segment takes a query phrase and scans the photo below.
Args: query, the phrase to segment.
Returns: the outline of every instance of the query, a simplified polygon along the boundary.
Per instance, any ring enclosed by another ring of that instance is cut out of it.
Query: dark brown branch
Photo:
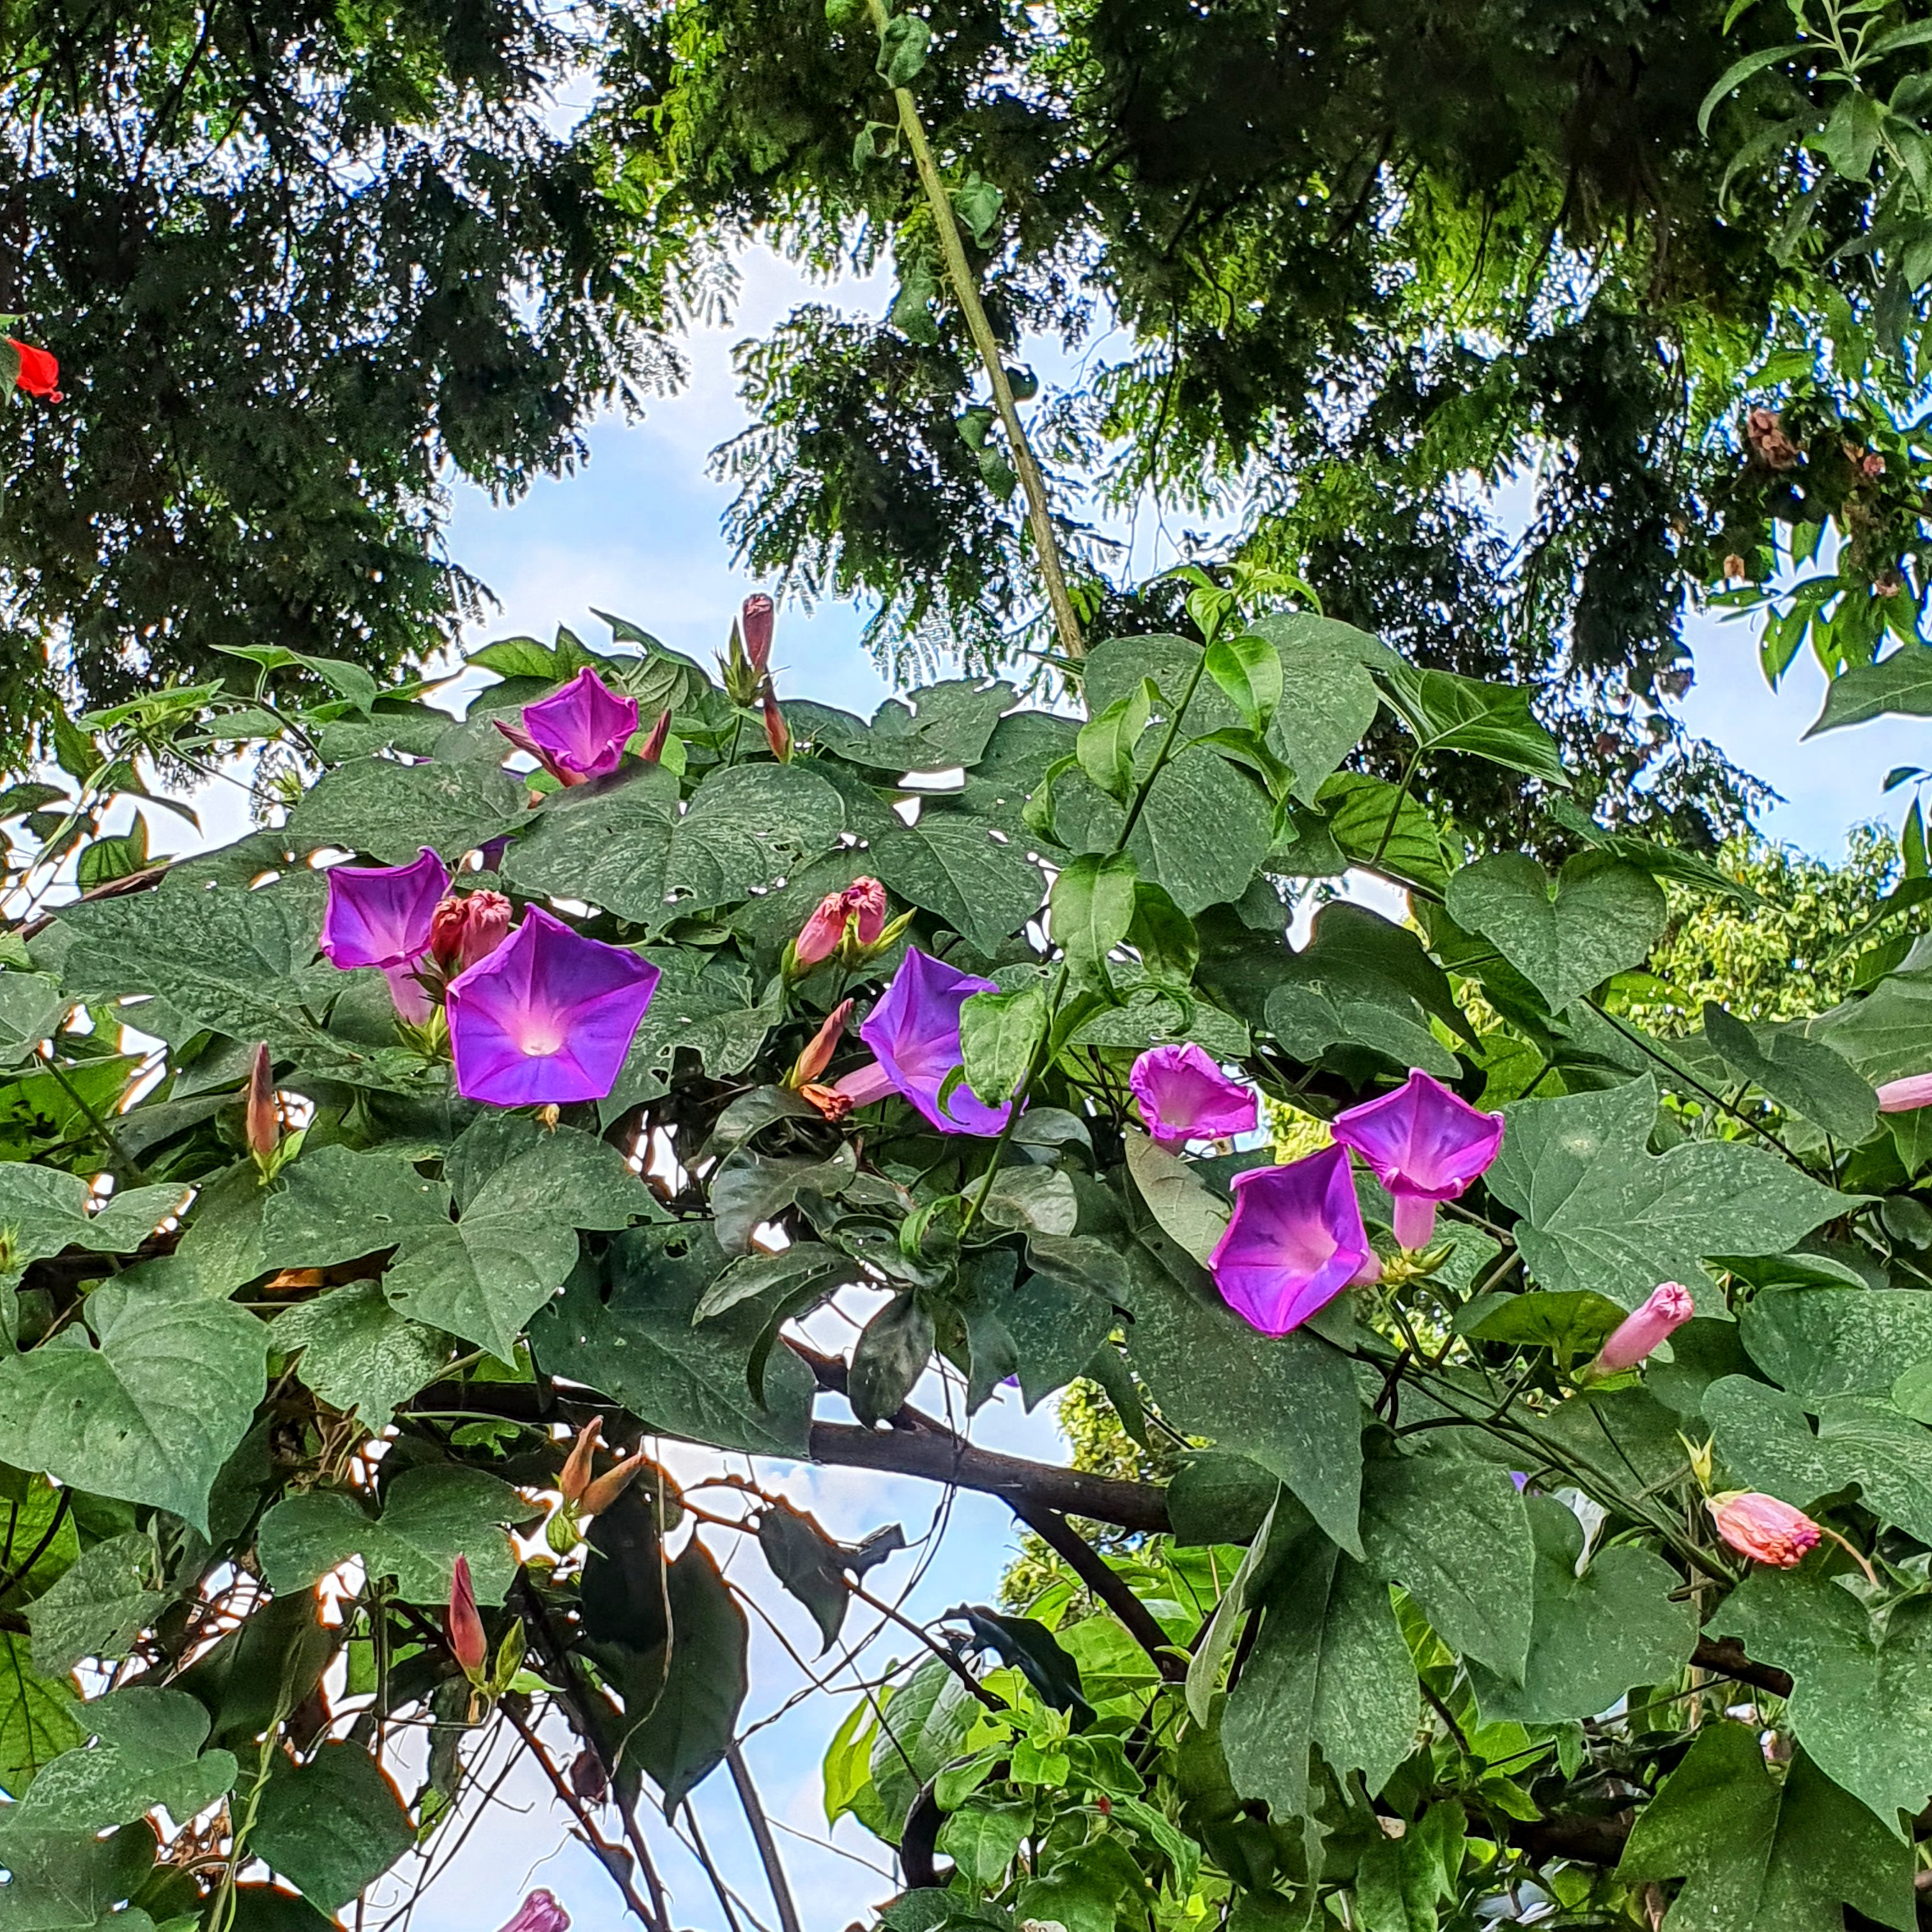
[[[1174,1682],[1184,1677],[1187,1666],[1161,1627],[1124,1579],[1106,1563],[1103,1557],[1056,1512],[1029,1502],[1015,1502],[1013,1510],[1074,1571],[1087,1588],[1111,1610],[1154,1661],[1164,1678]]]
[[[1719,1676],[1729,1677],[1784,1699],[1792,1694],[1794,1683],[1788,1673],[1774,1666],[1760,1664],[1748,1658],[1738,1640],[1700,1638],[1691,1660],[1695,1666]]]
[[[802,1932],[793,1894],[761,1801],[739,1744],[734,1740],[728,1749],[725,1760],[752,1832],[783,1932]]]

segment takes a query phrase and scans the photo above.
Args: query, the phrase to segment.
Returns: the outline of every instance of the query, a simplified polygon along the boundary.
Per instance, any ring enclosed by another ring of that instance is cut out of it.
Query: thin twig
[[[725,1760],[745,1812],[767,1880],[782,1932],[802,1932],[794,1897],[763,1804],[739,1744],[734,1740],[728,1748]]]

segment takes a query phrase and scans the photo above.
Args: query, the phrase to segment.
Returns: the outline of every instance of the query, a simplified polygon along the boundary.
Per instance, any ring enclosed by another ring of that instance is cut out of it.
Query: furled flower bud
[[[1802,1511],[1770,1496],[1759,1492],[1732,1491],[1709,1498],[1706,1502],[1720,1538],[1731,1548],[1760,1563],[1786,1568],[1796,1567],[1820,1540],[1821,1528]]]
[[[1922,1073],[1886,1082],[1876,1088],[1878,1110],[1882,1113],[1909,1112],[1932,1106],[1932,1073]]]
[[[877,944],[884,930],[888,908],[885,889],[878,879],[863,876],[843,890],[826,895],[802,929],[791,949],[790,964],[794,971],[808,971],[833,956],[848,938],[848,929],[854,934],[859,948],[869,948]]]
[[[14,351],[16,359],[14,386],[28,394],[58,404],[64,399],[58,388],[58,364],[54,356],[45,350],[7,337],[6,345]]]
[[[773,757],[781,763],[788,763],[792,751],[792,735],[769,680],[766,681],[762,700],[766,737]]]
[[[748,707],[757,703],[766,675],[763,670],[754,665],[746,649],[742,629],[739,621],[734,620],[727,651],[718,658],[724,692],[735,705]]]
[[[1742,583],[1748,580],[1749,571],[1746,561],[1742,555],[1732,553],[1726,555],[1723,562],[1723,574],[1726,582]]]
[[[281,1140],[281,1122],[273,1085],[271,1055],[266,1042],[258,1045],[251,1066],[245,1109],[245,1131],[248,1148],[257,1166],[265,1170],[272,1163]]]
[[[608,1508],[649,1463],[649,1459],[641,1450],[604,1474],[592,1479],[584,1490],[578,1505],[581,1515],[594,1516]]]
[[[784,1083],[787,1088],[797,1091],[813,1084],[826,1068],[838,1046],[854,1002],[848,998],[832,1011],[798,1057]]]
[[[567,1505],[578,1503],[592,1477],[594,1455],[601,1437],[602,1418],[593,1416],[580,1432],[571,1448],[561,1473],[559,1487]]]
[[[1592,1366],[1595,1373],[1609,1375],[1634,1367],[1648,1357],[1661,1342],[1694,1315],[1693,1297],[1682,1284],[1666,1282],[1655,1288],[1641,1307],[1619,1324],[1605,1342]]]
[[[767,670],[773,637],[775,612],[772,598],[760,592],[746,598],[742,608],[741,622],[743,644],[753,669],[761,674]]]
[[[640,751],[640,756],[645,764],[660,764],[668,737],[672,715],[670,709],[668,707],[662,711]]]
[[[481,1684],[488,1660],[487,1640],[476,1604],[467,1558],[460,1553],[456,1558],[446,1618],[446,1632],[451,1652],[472,1683]]]
[[[508,936],[514,915],[512,903],[503,894],[485,888],[465,896],[446,897],[439,902],[432,916],[430,940],[430,952],[446,974],[452,977],[494,952]]]
[[[500,1928],[500,1932],[566,1932],[571,1922],[568,1913],[549,1890],[539,1888],[528,1894],[511,1920]]]

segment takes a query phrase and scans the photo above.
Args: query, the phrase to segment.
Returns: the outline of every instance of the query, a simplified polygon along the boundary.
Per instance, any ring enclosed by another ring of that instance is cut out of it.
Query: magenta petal
[[[1358,1153],[1397,1202],[1399,1215],[1405,1198],[1431,1203],[1458,1198],[1492,1165],[1500,1148],[1505,1125],[1503,1116],[1480,1112],[1426,1072],[1413,1070],[1402,1088],[1340,1114],[1332,1125],[1336,1142]],[[1404,1226],[1425,1242],[1434,1220],[1411,1209],[1398,1224],[1397,1233],[1406,1247],[1418,1245],[1402,1233]]]
[[[428,950],[434,910],[448,889],[448,874],[434,851],[423,848],[418,859],[406,866],[380,868],[333,867],[327,872],[328,899],[318,948],[334,966],[344,970],[370,966],[386,968],[408,964]]]
[[[1198,1043],[1154,1047],[1136,1058],[1130,1075],[1130,1084],[1150,1134],[1160,1144],[1170,1147],[1190,1138],[1216,1138],[1252,1131],[1257,1122],[1257,1100],[1251,1088],[1228,1078]]]
[[[617,769],[628,740],[638,728],[639,710],[636,699],[614,693],[595,672],[587,667],[551,697],[524,707],[521,722],[534,751],[546,764],[586,779],[603,776]]]
[[[993,981],[958,971],[915,949],[909,949],[891,984],[858,1030],[898,1091],[940,1131],[991,1136],[1001,1131],[1010,1109],[987,1107],[962,1081],[956,1085],[942,1111],[938,1094],[952,1071],[962,1064],[959,1012],[966,999],[977,992],[998,990]]]
[[[604,1098],[613,1088],[660,976],[658,969],[632,952],[587,938],[543,909],[532,907],[506,943],[452,980],[447,994],[447,1011],[458,1090],[466,1098],[502,1106],[553,1104]]]
[[[1365,1271],[1373,1256],[1363,1223],[1346,1154],[1340,1145],[1332,1145],[1286,1166],[1250,1171],[1235,1178],[1234,1215],[1210,1258],[1209,1268],[1222,1298],[1235,1312],[1264,1334],[1280,1335],[1298,1328]]]

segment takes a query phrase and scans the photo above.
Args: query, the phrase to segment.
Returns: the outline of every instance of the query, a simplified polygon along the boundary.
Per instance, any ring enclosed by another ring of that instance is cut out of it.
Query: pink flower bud
[[[281,1122],[273,1087],[271,1057],[266,1042],[258,1046],[251,1067],[245,1109],[245,1131],[248,1148],[259,1164],[271,1161],[280,1142]]]
[[[566,1932],[572,1922],[567,1912],[549,1890],[539,1888],[528,1894],[511,1920],[501,1928],[500,1932]]]
[[[1876,1090],[1879,1112],[1884,1113],[1910,1112],[1932,1105],[1932,1072],[1900,1078],[1881,1084]]]
[[[792,735],[768,680],[763,693],[763,705],[766,734],[773,757],[782,764],[788,762],[792,752]]]
[[[794,964],[802,969],[814,967],[832,956],[844,940],[848,925],[855,921],[859,944],[868,946],[877,943],[886,925],[887,904],[885,889],[878,880],[865,876],[840,891],[826,895],[806,924],[793,946]]]
[[[601,1436],[602,1418],[593,1416],[578,1435],[570,1450],[560,1478],[560,1489],[566,1503],[577,1504],[592,1478],[594,1455]]]
[[[1767,1494],[1740,1491],[1726,1492],[1707,1498],[1706,1506],[1713,1518],[1718,1534],[1730,1547],[1758,1562],[1785,1568],[1795,1568],[1820,1540],[1821,1528],[1802,1511]]]
[[[438,904],[432,919],[430,942],[430,954],[451,977],[494,952],[508,936],[513,916],[512,902],[502,894],[486,889],[463,896],[448,896]]]
[[[794,1090],[802,1089],[816,1082],[827,1066],[838,1045],[854,1005],[854,1000],[847,998],[830,1013],[800,1054],[784,1084]]]
[[[1655,1288],[1640,1309],[1621,1323],[1605,1342],[1593,1366],[1598,1373],[1611,1374],[1632,1368],[1647,1358],[1676,1329],[1692,1318],[1695,1310],[1691,1295],[1682,1284],[1666,1282]]]
[[[742,633],[745,647],[752,668],[762,674],[768,668],[776,618],[772,599],[763,594],[755,594],[745,600],[741,613]]]
[[[583,1514],[592,1516],[608,1508],[650,1463],[649,1459],[640,1449],[628,1459],[591,1481],[584,1492],[579,1506]]]
[[[662,711],[640,753],[642,760],[647,764],[660,764],[668,736],[672,714],[668,707]]]
[[[466,1675],[474,1682],[480,1679],[488,1659],[487,1639],[478,1610],[466,1557],[460,1554],[456,1557],[446,1618],[446,1630],[450,1650]]]

